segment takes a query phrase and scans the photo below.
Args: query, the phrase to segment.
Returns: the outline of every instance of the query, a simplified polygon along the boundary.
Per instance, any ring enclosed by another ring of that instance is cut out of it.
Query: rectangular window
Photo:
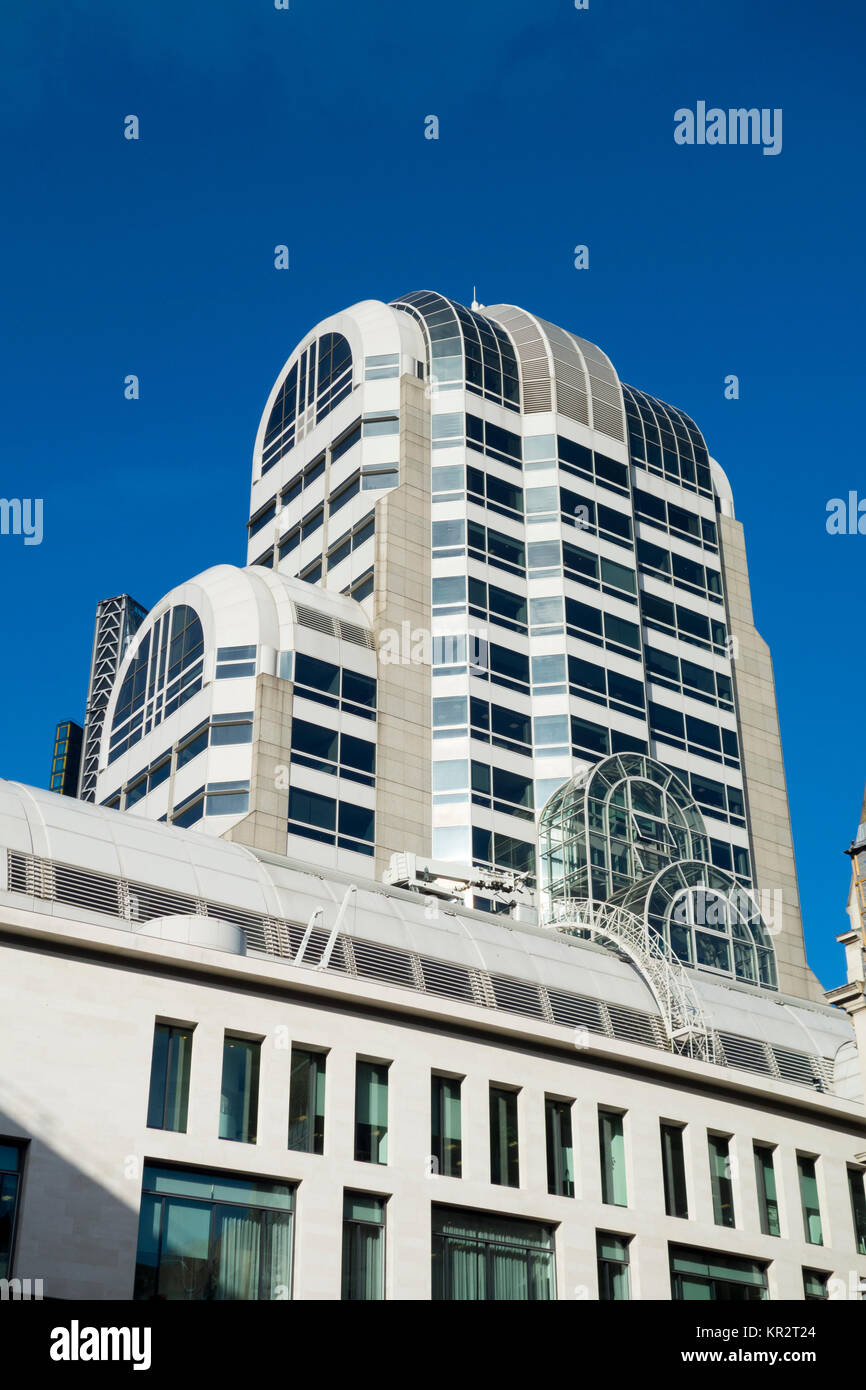
[[[671,1287],[673,1301],[759,1301],[768,1299],[767,1267],[765,1263],[685,1246],[671,1245],[670,1251]]]
[[[711,1181],[715,1224],[734,1228],[735,1224],[729,1138],[710,1134],[708,1140]]]
[[[848,1168],[848,1178],[857,1252],[866,1255],[866,1179],[862,1170]]]
[[[808,1244],[823,1245],[823,1237],[819,1203],[815,1159],[798,1153],[797,1160],[799,1183],[803,1213],[805,1236]]]
[[[610,1301],[626,1301],[630,1299],[629,1262],[629,1247],[631,1238],[604,1232],[597,1232],[597,1247],[599,1300]]]
[[[380,1164],[387,1163],[388,1107],[388,1064],[383,1062],[371,1062],[358,1060],[356,1066],[355,1137],[355,1160]]]
[[[288,1148],[297,1151],[322,1154],[324,1146],[324,1118],[326,1053],[292,1046],[291,1062]]]
[[[602,1196],[602,1201],[607,1204],[627,1206],[623,1117],[621,1113],[599,1110],[599,1132]]]
[[[763,1234],[779,1237],[781,1233],[774,1166],[774,1152],[771,1146],[754,1144],[754,1155],[761,1230]]]
[[[192,1040],[192,1028],[156,1023],[154,1033],[147,1121],[147,1127],[185,1133],[187,1126]]]
[[[434,1206],[432,1214],[432,1300],[437,1301],[544,1301],[556,1299],[553,1228],[528,1220],[499,1216],[467,1209]]]
[[[256,1143],[261,1043],[226,1034],[224,1042],[219,1137],[235,1141]]]
[[[829,1298],[828,1284],[829,1274],[824,1272],[803,1268],[804,1301],[823,1301]]]
[[[551,1194],[573,1197],[575,1192],[572,1126],[572,1102],[545,1096],[545,1119],[547,1154],[548,1189]]]
[[[281,1300],[290,1296],[294,1191],[291,1185],[261,1177],[145,1164],[133,1299],[138,1300]]]
[[[431,1080],[431,1154],[435,1163],[433,1172],[445,1176],[458,1177],[462,1176],[461,1093],[461,1083],[459,1079],[433,1074]]]
[[[683,1129],[679,1126],[661,1123],[661,1136],[663,1179],[666,1215],[688,1219],[688,1206],[683,1143]]]
[[[519,1159],[518,1134],[517,1092],[491,1085],[489,1095],[491,1179],[493,1184],[515,1187],[519,1186]]]
[[[15,1231],[23,1151],[20,1145],[0,1142],[0,1278],[5,1278],[9,1276]]]
[[[385,1211],[385,1199],[374,1195],[348,1191],[344,1194],[341,1299],[345,1301],[375,1301],[384,1299]]]

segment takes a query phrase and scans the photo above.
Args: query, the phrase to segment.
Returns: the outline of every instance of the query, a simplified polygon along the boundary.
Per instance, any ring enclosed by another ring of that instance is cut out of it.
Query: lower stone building
[[[0,1279],[41,1280],[45,1296],[63,1299],[754,1299],[859,1298],[866,1283],[866,1112],[852,1029],[844,1011],[737,980],[668,969],[608,920],[581,918],[559,903],[548,922],[474,910],[446,897],[412,891],[7,782],[0,784],[0,1031]]]

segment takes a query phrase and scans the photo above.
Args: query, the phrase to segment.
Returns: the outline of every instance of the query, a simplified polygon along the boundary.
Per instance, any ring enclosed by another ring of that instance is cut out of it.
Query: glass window
[[[387,1163],[388,1108],[388,1064],[358,1060],[356,1066],[355,1141],[355,1160],[381,1164]]]
[[[601,1167],[602,1201],[607,1204],[627,1206],[623,1114],[599,1109],[599,1134]]]
[[[663,1179],[666,1215],[681,1218],[688,1218],[688,1206],[683,1143],[683,1130],[681,1126],[661,1123],[661,1136]]]
[[[448,727],[465,726],[468,721],[468,710],[467,699],[464,695],[455,697],[437,697],[433,699],[433,721],[434,727]]]
[[[625,1301],[630,1299],[629,1260],[629,1247],[631,1238],[604,1232],[597,1232],[597,1247],[599,1300],[610,1301]]]
[[[760,1301],[769,1298],[765,1263],[685,1246],[671,1245],[670,1252],[672,1298],[677,1301]]]
[[[15,1231],[23,1151],[19,1145],[0,1142],[0,1278],[5,1278],[9,1276]]]
[[[491,1180],[492,1184],[519,1187],[519,1159],[518,1134],[517,1092],[500,1087],[491,1085],[489,1095],[490,1141]]]
[[[822,1227],[819,1204],[815,1158],[797,1154],[797,1163],[806,1241],[811,1244],[823,1245]]]
[[[848,1168],[848,1178],[857,1250],[859,1254],[866,1254],[866,1179],[862,1170]]]
[[[288,1298],[291,1286],[292,1238],[294,1191],[289,1184],[252,1176],[180,1169],[145,1163],[133,1299],[138,1300],[278,1300]]]
[[[186,1133],[187,1125],[192,1039],[193,1028],[156,1023],[154,1032],[147,1123],[147,1127]]]
[[[779,1237],[781,1235],[774,1166],[774,1152],[771,1146],[754,1144],[754,1155],[761,1230],[763,1234]]]
[[[829,1274],[824,1272],[803,1268],[804,1301],[821,1301],[829,1299],[829,1292],[828,1288]]]
[[[334,831],[336,824],[336,800],[298,788],[290,787],[289,822],[299,822],[302,826],[318,827],[323,831]],[[303,830],[298,831],[297,826],[292,826],[293,833],[307,833]]]
[[[432,601],[434,606],[449,605],[464,605],[466,600],[466,576],[435,577],[432,582]]]
[[[363,1193],[346,1192],[344,1196],[343,1223],[341,1299],[352,1301],[371,1301],[384,1299],[385,1207],[385,1198]]]
[[[545,1119],[547,1154],[548,1190],[551,1194],[573,1197],[575,1193],[574,1166],[572,1130],[572,1102],[546,1096],[545,1101]]]
[[[434,762],[433,767],[433,791],[439,791],[458,790],[468,788],[469,784],[469,771],[468,760],[460,759],[451,761]]]
[[[257,1118],[261,1043],[226,1034],[224,1042],[219,1137],[240,1142],[255,1143],[257,1138]]]
[[[536,1222],[465,1209],[434,1206],[432,1214],[432,1297],[434,1301],[524,1301],[551,1300],[555,1299],[554,1242],[552,1228]]]
[[[355,840],[360,840],[372,843],[374,836],[374,811],[369,808],[359,806],[345,801],[340,801],[338,827],[341,836],[346,836]]]
[[[462,1173],[461,1100],[461,1080],[454,1078],[433,1074],[431,1081],[431,1153],[434,1163],[433,1172],[443,1176],[460,1177]]]
[[[708,1139],[711,1181],[715,1224],[732,1228],[735,1224],[729,1143],[729,1137],[709,1135]]]
[[[291,1056],[288,1149],[322,1155],[324,1146],[324,1120],[326,1053],[293,1046]]]

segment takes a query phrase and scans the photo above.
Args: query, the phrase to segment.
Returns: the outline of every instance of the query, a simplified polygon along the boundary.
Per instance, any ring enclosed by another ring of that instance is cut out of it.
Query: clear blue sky
[[[826,534],[826,500],[866,487],[858,394],[863,379],[863,13],[856,0],[727,0],[594,0],[581,12],[568,0],[444,0],[415,7],[402,0],[295,0],[282,12],[268,0],[67,0],[4,7],[2,108],[5,215],[2,273],[6,347],[2,378],[5,445],[0,496],[44,498],[45,534],[41,547],[0,536],[3,662],[0,774],[45,786],[56,719],[82,716],[95,601],[126,590],[149,606],[174,584],[215,562],[243,563],[252,442],[268,390],[295,342],[315,321],[353,301],[430,287],[461,300],[519,303],[605,347],[623,378],[692,413],[730,477],[747,534],[756,620],[773,651],[810,958],[828,986],[839,981],[848,863],[842,854],[856,827],[864,778],[862,597],[866,537]],[[676,146],[673,113],[702,99],[710,106],[783,108],[783,153],[768,158],[757,148]],[[275,244],[289,244],[292,269],[273,269]],[[123,116],[140,117],[140,141],[123,140]],[[590,271],[573,269],[573,246],[590,246]],[[140,401],[122,398],[127,373],[141,377]],[[440,117],[439,142],[423,139],[426,115]],[[739,375],[740,400],[723,399],[727,374]]]

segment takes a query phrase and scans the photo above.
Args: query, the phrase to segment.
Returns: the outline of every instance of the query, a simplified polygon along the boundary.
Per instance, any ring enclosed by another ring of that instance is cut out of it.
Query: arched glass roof
[[[729,873],[703,862],[685,861],[674,863],[614,894],[611,900],[647,921],[653,934],[664,941],[670,952],[685,964],[750,983],[777,988],[777,976],[771,937],[754,899]]]
[[[631,459],[638,466],[709,497],[714,496],[708,452],[701,432],[693,420],[680,410],[623,383],[622,388],[626,411]]]
[[[303,421],[307,430],[319,422],[352,391],[353,367],[350,345],[343,335],[331,332],[323,335],[309,344],[289,370],[272,408],[265,431],[262,449],[262,473],[267,472],[297,442],[299,419]]]
[[[189,605],[180,604],[165,612],[141,636],[125,675],[118,695],[111,727],[108,762],[113,761],[202,688],[204,641],[202,627],[198,615]]]
[[[592,900],[623,905],[642,920],[673,956],[694,967],[768,987],[777,987],[772,941],[753,900],[732,876],[709,863],[709,840],[704,820],[689,790],[671,770],[647,755],[627,753],[611,756],[577,774],[554,792],[542,811],[539,824],[539,854],[542,888],[551,900]]]
[[[430,379],[439,386],[465,385],[468,390],[515,411],[520,410],[520,384],[516,354],[509,336],[499,323],[434,292],[418,290],[392,301],[392,306],[412,314],[425,329],[430,348]]]
[[[615,754],[574,777],[555,792],[542,811],[539,829],[543,888],[553,897],[608,899],[615,892],[676,859],[709,860],[708,838],[703,818],[689,791],[672,771],[644,754]]]

